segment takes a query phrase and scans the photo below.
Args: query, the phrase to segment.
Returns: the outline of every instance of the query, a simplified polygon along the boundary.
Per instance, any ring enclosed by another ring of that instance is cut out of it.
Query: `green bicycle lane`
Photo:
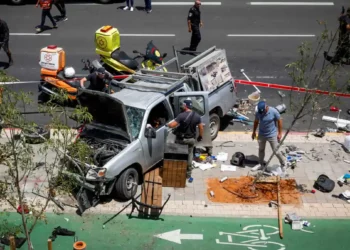
[[[113,215],[104,215],[86,214],[82,217],[75,215],[65,215],[47,214],[47,220],[38,224],[32,234],[33,248],[41,250],[47,249],[47,240],[54,228],[60,226],[76,232],[77,238],[87,244],[87,249],[114,249],[157,249],[161,250],[172,249],[242,249],[256,250],[260,249],[273,250],[293,250],[306,249],[310,250],[349,249],[350,241],[350,220],[341,219],[333,220],[311,219],[311,227],[303,228],[308,231],[293,231],[290,225],[284,224],[284,239],[279,238],[277,219],[229,218],[190,217],[172,216],[163,216],[158,220],[143,219],[135,217],[129,219],[124,213],[112,220],[103,227],[104,222]],[[72,249],[74,237],[66,236],[58,236],[53,243],[53,250],[59,250]],[[18,214],[1,215],[1,221],[11,225],[20,225],[20,218]],[[20,249],[27,249],[25,245]]]

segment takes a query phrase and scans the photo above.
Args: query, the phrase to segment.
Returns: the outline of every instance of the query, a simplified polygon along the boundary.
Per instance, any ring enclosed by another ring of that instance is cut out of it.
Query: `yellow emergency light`
[[[120,35],[118,29],[110,25],[106,25],[98,29],[95,33],[95,41],[96,53],[100,55],[110,57],[112,52],[120,48]]]

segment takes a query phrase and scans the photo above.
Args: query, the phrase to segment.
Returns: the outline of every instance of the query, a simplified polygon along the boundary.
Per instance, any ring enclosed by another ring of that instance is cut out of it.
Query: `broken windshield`
[[[133,139],[137,138],[139,135],[141,128],[143,119],[145,112],[145,110],[136,108],[134,107],[126,106],[126,110],[128,122],[130,127],[130,132]]]

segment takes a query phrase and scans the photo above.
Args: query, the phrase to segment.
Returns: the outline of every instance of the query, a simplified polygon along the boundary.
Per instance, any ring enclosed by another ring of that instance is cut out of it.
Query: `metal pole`
[[[176,62],[177,72],[180,72],[180,66],[178,57],[177,52],[175,48],[175,46],[173,46],[173,50],[175,58],[176,58]]]
[[[245,77],[248,81],[252,82],[248,76],[244,73],[244,69],[241,69],[241,72]],[[252,85],[260,94],[261,92],[255,85]]]

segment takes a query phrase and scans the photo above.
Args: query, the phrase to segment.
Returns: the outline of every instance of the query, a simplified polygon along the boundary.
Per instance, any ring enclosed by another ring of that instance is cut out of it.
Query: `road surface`
[[[125,3],[101,5],[85,1],[76,1],[67,5],[68,22],[60,22],[58,30],[48,30],[40,35],[34,35],[34,27],[40,23],[40,11],[32,4],[21,6],[1,5],[0,12],[2,19],[6,20],[10,28],[10,47],[13,52],[15,64],[8,69],[9,74],[14,75],[22,81],[38,81],[40,69],[38,65],[40,49],[52,43],[65,48],[67,64],[75,67],[77,73],[81,73],[82,65],[80,61],[83,58],[98,58],[94,51],[94,32],[103,25],[112,25],[118,28],[121,34],[121,48],[129,54],[135,49],[143,51],[148,41],[152,39],[162,52],[167,52],[170,60],[173,45],[180,49],[189,45],[190,35],[187,30],[186,16],[192,1],[184,2],[166,1],[153,1],[153,12],[149,15],[142,11],[129,12],[120,9]],[[285,69],[285,65],[296,60],[297,56],[297,47],[304,41],[315,42],[317,37],[323,30],[316,20],[321,20],[327,22],[330,29],[337,30],[337,20],[342,4],[346,6],[347,1],[343,0],[331,1],[292,3],[282,6],[278,2],[271,5],[267,2],[251,2],[243,0],[232,1],[228,0],[221,1],[203,1],[202,14],[204,25],[202,29],[202,40],[198,49],[204,50],[213,45],[226,50],[230,68],[234,77],[242,80],[240,69],[244,68],[249,77],[254,81],[262,81],[288,85],[292,83]],[[282,103],[276,90],[263,89],[262,98],[266,99],[270,105],[274,106]],[[33,93],[33,100],[36,100],[37,90],[37,83],[27,83],[11,86],[15,89]],[[239,97],[244,98],[254,90],[251,86],[239,86]],[[42,114],[27,116],[41,125],[49,122]],[[309,123],[300,121],[295,129],[307,130]],[[241,126],[234,125],[226,127],[227,131],[246,129]],[[348,106],[348,99],[342,99],[341,108],[346,110]],[[286,125],[291,123],[291,116],[287,114],[284,117]],[[318,116],[313,128],[320,127],[320,116]],[[0,53],[0,61],[7,61],[6,54]],[[37,111],[36,105],[32,105],[27,111]],[[52,15],[57,15],[59,11],[53,6]],[[346,120],[348,115],[343,111],[340,116]],[[183,56],[180,61],[184,62],[191,57]],[[288,98],[282,101],[290,107]],[[136,2],[135,6],[144,4]],[[48,19],[46,24],[51,25]]]

